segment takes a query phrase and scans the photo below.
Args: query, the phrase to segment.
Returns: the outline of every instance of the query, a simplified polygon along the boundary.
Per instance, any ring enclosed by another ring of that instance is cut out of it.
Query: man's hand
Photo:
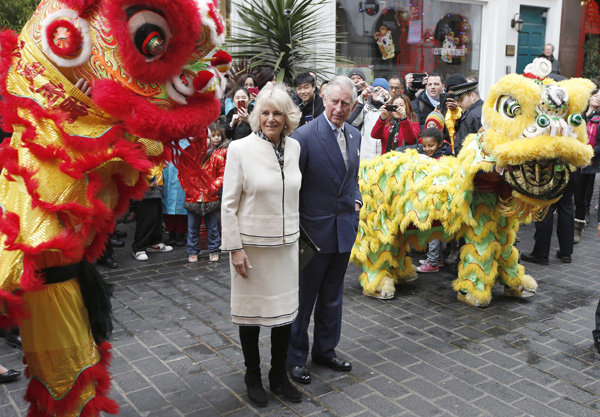
[[[413,80],[414,78],[412,73],[408,73],[405,77],[405,82],[408,89],[413,90],[414,90],[413,85]]]
[[[361,205],[357,202],[355,202],[355,211],[360,211],[361,209]]]
[[[85,95],[90,96],[91,88],[89,84],[84,78],[80,79],[76,82],[75,87],[81,90]]]
[[[232,263],[237,273],[244,278],[248,278],[248,273],[247,275],[246,267],[249,269],[253,269],[250,263],[247,255],[244,249],[236,251],[232,252]]]
[[[446,108],[449,110],[454,111],[458,106],[457,102],[456,100],[451,98],[447,98],[446,103]]]

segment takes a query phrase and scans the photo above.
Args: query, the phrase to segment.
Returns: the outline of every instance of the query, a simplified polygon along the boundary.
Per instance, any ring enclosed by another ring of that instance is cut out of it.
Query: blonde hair
[[[260,114],[266,105],[271,105],[280,111],[285,115],[286,122],[283,131],[284,135],[289,136],[297,127],[301,117],[301,113],[288,94],[285,88],[282,84],[277,84],[264,87],[259,93],[256,98],[254,108],[252,112],[249,116],[249,123],[254,133],[260,131]]]

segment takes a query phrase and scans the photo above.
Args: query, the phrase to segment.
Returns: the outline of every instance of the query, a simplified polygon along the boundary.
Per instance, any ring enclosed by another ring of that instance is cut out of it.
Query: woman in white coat
[[[231,311],[233,323],[238,325],[246,369],[245,380],[250,401],[259,406],[267,406],[268,398],[261,381],[259,347],[258,343],[260,326],[271,327],[271,369],[269,373],[270,390],[292,402],[301,402],[301,393],[290,383],[286,371],[287,348],[289,343],[291,324],[298,311],[299,192],[301,181],[299,166],[300,144],[288,135],[298,126],[300,113],[283,87],[279,85],[265,88],[259,93],[249,120],[254,133],[230,144],[225,170],[222,203],[222,250],[231,252]]]

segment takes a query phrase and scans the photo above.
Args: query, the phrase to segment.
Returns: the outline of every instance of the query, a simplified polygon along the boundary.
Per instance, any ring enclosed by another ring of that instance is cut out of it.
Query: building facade
[[[582,12],[580,6],[575,7],[573,0],[460,0],[456,1],[436,0],[328,0],[321,11],[330,23],[328,31],[338,33],[339,45],[319,45],[316,50],[336,47],[340,60],[328,63],[331,73],[346,74],[354,66],[363,67],[370,81],[376,77],[386,77],[397,74],[438,72],[444,76],[455,73],[480,80],[480,89],[483,93],[504,74],[522,71],[526,64],[541,54],[545,42],[555,45],[554,55],[562,64],[561,53],[562,44],[579,43],[579,24],[575,29],[562,27],[563,22],[570,24],[569,18],[579,21]],[[235,32],[239,18],[236,14],[235,3],[227,1],[230,29]],[[570,76],[577,75],[578,61],[571,56],[578,53],[577,47],[571,54],[568,65]]]

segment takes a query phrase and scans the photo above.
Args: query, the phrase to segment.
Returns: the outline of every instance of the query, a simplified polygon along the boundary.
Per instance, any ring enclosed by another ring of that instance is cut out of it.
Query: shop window
[[[482,8],[480,4],[457,3],[435,0],[360,1],[352,0],[336,0],[337,26],[338,33],[344,34],[344,40],[338,44],[338,54],[353,63],[337,64],[337,74],[345,74],[354,66],[362,67],[370,78],[420,72],[437,72],[446,77],[450,74],[459,73],[467,77],[477,78],[479,74]]]

